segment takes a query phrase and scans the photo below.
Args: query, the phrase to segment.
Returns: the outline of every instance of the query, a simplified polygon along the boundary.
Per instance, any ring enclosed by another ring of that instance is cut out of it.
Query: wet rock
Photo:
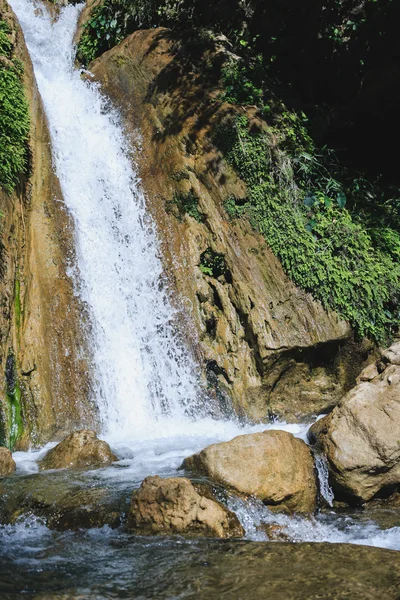
[[[360,383],[349,392],[332,412],[311,427],[309,436],[312,442],[316,442],[327,456],[331,483],[337,497],[353,503],[362,503],[370,500],[379,492],[388,493],[400,485],[400,367],[397,363],[399,356],[399,344],[395,344],[383,354],[386,366],[383,372],[374,374],[373,366],[368,367],[368,377],[360,375]]]
[[[13,524],[19,520],[32,515],[41,519],[49,528],[62,531],[95,528],[100,528],[106,525],[112,528],[117,527],[121,522],[122,517],[126,511],[126,500],[129,493],[123,490],[115,490],[104,487],[95,487],[93,481],[77,480],[76,472],[62,471],[49,473],[44,471],[38,474],[16,477],[2,482],[0,493],[0,524]]]
[[[316,509],[317,491],[313,458],[309,449],[303,441],[284,431],[263,431],[265,432],[238,436],[231,441],[211,445],[200,452],[184,460],[182,467],[191,471],[203,474],[220,483],[247,495],[252,495],[262,500],[271,510],[291,512],[310,513]]]
[[[207,494],[208,498],[198,490],[187,478],[173,478],[163,479],[158,476],[153,476],[145,479],[138,491],[133,494],[128,515],[127,529],[142,534],[187,534],[221,538],[240,537],[244,535],[244,531],[235,514]]]
[[[98,439],[96,433],[91,430],[80,430],[72,433],[56,446],[48,452],[39,464],[40,469],[48,469],[100,467],[109,465],[119,459],[112,453],[111,449],[107,442]]]
[[[16,469],[16,464],[12,457],[11,451],[4,447],[0,447],[0,477],[4,477],[9,475],[13,473]]]

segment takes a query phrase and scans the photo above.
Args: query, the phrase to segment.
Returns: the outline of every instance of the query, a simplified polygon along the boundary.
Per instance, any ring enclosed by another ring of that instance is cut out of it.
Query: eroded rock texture
[[[189,480],[184,478],[173,478],[163,479],[158,476],[152,476],[145,479],[138,491],[133,493],[128,514],[127,529],[143,534],[187,534],[221,538],[240,537],[244,535],[244,531],[235,514],[211,497],[206,497],[203,493],[199,492]]]
[[[135,33],[91,64],[90,69],[123,115],[125,127],[134,145],[141,148],[135,156],[146,195],[162,241],[163,256],[173,296],[180,299],[182,328],[204,367],[205,378],[220,400],[231,398],[236,411],[256,420],[265,420],[273,413],[294,421],[328,409],[353,385],[370,348],[349,342],[351,329],[333,313],[328,313],[308,294],[296,288],[285,275],[279,262],[248,222],[240,219],[229,220],[223,204],[229,197],[242,198],[247,193],[244,184],[225,162],[213,142],[216,127],[236,111],[232,106],[215,102],[218,92],[214,66],[223,60],[225,50],[216,42],[213,48],[200,51],[201,66],[197,68],[188,60],[184,42],[176,33],[161,28]],[[255,128],[260,126],[255,113],[250,111],[248,116]]]

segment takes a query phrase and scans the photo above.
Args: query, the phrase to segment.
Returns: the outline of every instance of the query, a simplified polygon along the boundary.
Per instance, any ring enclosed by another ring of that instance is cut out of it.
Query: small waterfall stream
[[[122,437],[150,426],[155,420],[165,417],[181,420],[196,413],[201,394],[197,386],[194,365],[188,351],[182,347],[174,330],[175,312],[171,305],[163,278],[158,244],[151,219],[146,211],[145,202],[117,114],[101,94],[97,85],[84,80],[74,66],[73,38],[82,5],[64,7],[58,20],[53,23],[49,14],[30,0],[12,0],[11,4],[19,19],[32,60],[39,89],[48,119],[53,149],[55,169],[60,181],[65,203],[74,219],[78,273],[75,277],[79,295],[88,308],[92,330],[90,344],[93,353],[95,400],[100,410],[106,434]]]

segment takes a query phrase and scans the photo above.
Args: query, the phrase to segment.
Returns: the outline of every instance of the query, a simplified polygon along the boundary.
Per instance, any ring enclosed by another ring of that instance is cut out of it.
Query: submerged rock
[[[0,447],[0,477],[4,477],[13,473],[16,469],[16,464],[12,457],[12,453],[8,449],[4,447]]]
[[[40,469],[82,468],[106,466],[119,459],[113,454],[108,443],[98,439],[95,431],[83,429],[72,433],[55,447],[49,451],[39,463]]]
[[[158,476],[146,477],[138,491],[133,494],[128,514],[127,529],[142,534],[192,534],[210,537],[230,538],[244,536],[244,531],[235,514],[214,499],[199,492],[189,480],[184,478],[173,478],[163,479]]]
[[[357,503],[369,501],[380,492],[389,492],[400,485],[400,368],[398,364],[400,357],[400,344],[395,344],[382,354],[382,359],[375,365],[371,365],[359,376],[359,384],[350,391],[330,414],[311,427],[309,435],[312,442],[316,442],[327,456],[331,483],[338,498]]]
[[[60,531],[96,528],[100,528],[106,525],[115,529],[120,523],[123,515],[126,511],[126,502],[129,492],[122,489],[110,489],[106,487],[97,487],[97,481],[89,480],[76,472],[76,471],[45,472],[10,478],[2,482],[0,492],[0,524],[13,524],[27,517],[34,516],[42,520],[51,529],[55,529]]]
[[[191,471],[201,473],[244,494],[252,495],[262,500],[271,510],[306,513],[316,510],[317,490],[313,458],[309,449],[303,441],[284,431],[263,431],[265,432],[238,436],[231,441],[211,445],[200,452],[184,460],[182,467]]]

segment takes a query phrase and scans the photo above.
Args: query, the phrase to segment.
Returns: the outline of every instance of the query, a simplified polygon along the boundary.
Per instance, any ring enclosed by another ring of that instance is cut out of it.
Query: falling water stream
[[[31,0],[11,0],[10,4],[16,13],[23,30],[48,120],[52,143],[54,166],[60,182],[65,203],[73,218],[76,248],[76,268],[71,272],[78,294],[87,307],[91,322],[90,344],[93,356],[93,388],[103,425],[103,433],[121,460],[114,466],[85,475],[90,485],[100,481],[112,486],[138,487],[145,476],[153,474],[174,475],[183,458],[215,441],[228,440],[240,433],[265,430],[267,426],[242,427],[236,422],[213,419],[205,413],[207,399],[199,384],[195,363],[178,335],[176,310],[172,306],[163,276],[155,227],[146,210],[145,198],[132,163],[132,151],[125,138],[118,113],[102,95],[98,85],[89,81],[74,66],[73,37],[81,6],[66,6],[55,23],[45,10]],[[91,563],[93,547],[110,572],[110,561],[116,561],[114,577],[120,576],[126,548],[124,534],[104,528],[76,537],[72,533],[58,534],[51,532],[38,520],[31,518],[12,526],[0,527],[0,556],[23,569],[27,579],[31,576],[38,587],[42,572],[51,573],[53,569],[74,580],[74,589],[80,590],[82,570],[87,578],[99,576]],[[227,503],[238,515],[246,530],[247,538],[260,541],[269,539],[259,526],[273,522],[283,527],[291,541],[316,541],[349,542],[400,549],[400,527],[382,528],[374,521],[348,514],[338,515],[331,510],[310,519],[274,515],[258,501],[247,502],[231,496]],[[129,550],[130,562],[143,570],[153,554],[159,560],[170,559],[171,569],[182,551],[193,552],[197,542],[153,541],[135,541]],[[38,471],[37,461],[48,448],[38,451],[15,453],[19,476],[33,475]],[[275,424],[267,427],[288,430],[305,440],[308,426]],[[333,500],[321,462],[322,490],[328,504]]]

